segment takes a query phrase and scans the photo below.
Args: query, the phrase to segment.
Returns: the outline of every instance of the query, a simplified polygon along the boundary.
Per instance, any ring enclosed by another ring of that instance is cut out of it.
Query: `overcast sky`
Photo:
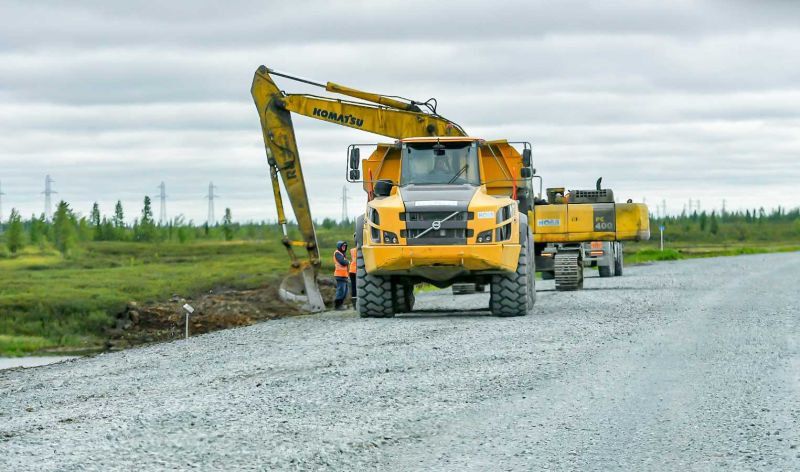
[[[145,193],[155,198],[160,181],[167,183],[169,217],[180,213],[200,223],[206,219],[208,181],[218,186],[217,216],[228,206],[237,220],[276,219],[258,118],[249,94],[253,73],[260,64],[306,77],[414,99],[438,98],[440,112],[477,137],[532,141],[535,165],[548,187],[591,188],[599,175],[619,198],[667,203],[668,211],[679,212],[690,198],[699,199],[704,209],[720,208],[725,198],[728,208],[800,206],[800,1],[667,2],[634,0],[594,2],[446,2],[442,1],[358,2],[201,2],[65,2],[1,0],[0,5],[0,166],[4,219],[14,206],[26,215],[42,212],[45,174],[52,175],[57,196],[85,215],[95,200],[110,214],[115,200],[122,200],[129,217],[137,216]],[[353,142],[384,142],[388,139],[299,117],[294,120],[315,219],[340,216],[346,146]],[[363,207],[364,193],[352,184],[350,214]],[[290,81],[275,79],[287,91],[308,91]]]

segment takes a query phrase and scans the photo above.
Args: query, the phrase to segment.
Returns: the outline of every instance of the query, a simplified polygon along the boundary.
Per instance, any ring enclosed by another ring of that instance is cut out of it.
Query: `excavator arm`
[[[285,299],[303,302],[307,310],[314,312],[325,308],[317,281],[320,264],[320,255],[291,117],[291,112],[324,121],[397,139],[427,136],[466,136],[461,127],[436,113],[435,101],[415,102],[357,90],[330,82],[324,84],[280,73],[261,65],[255,73],[251,91],[260,119],[279,222],[283,232],[283,242],[291,260],[292,269],[281,285],[280,294]],[[271,74],[288,78],[323,88],[327,91],[371,102],[364,103],[305,94],[287,94],[280,90],[273,80]],[[291,204],[302,240],[294,241],[289,238],[286,217],[280,187],[281,180]],[[301,247],[307,251],[307,259],[301,259],[294,250]],[[423,111],[420,105],[427,108],[428,112]]]

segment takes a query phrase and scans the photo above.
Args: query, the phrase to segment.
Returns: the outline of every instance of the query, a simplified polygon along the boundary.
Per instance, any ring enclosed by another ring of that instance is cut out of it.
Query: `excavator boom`
[[[282,282],[280,293],[283,298],[303,302],[307,310],[314,312],[325,308],[317,281],[317,276],[321,262],[291,115],[295,113],[328,122],[398,139],[427,136],[466,136],[462,128],[435,113],[435,108],[428,106],[430,113],[422,111],[418,105],[424,102],[404,101],[374,93],[365,92],[329,82],[325,84],[273,71],[261,65],[255,73],[251,91],[260,119],[279,222],[284,234],[283,241],[292,262],[291,274]],[[371,102],[363,103],[304,94],[285,94],[275,83],[270,74],[277,75],[324,88],[328,91]],[[293,242],[289,237],[280,188],[281,181],[291,204],[302,240]],[[294,251],[301,246],[307,251],[307,259],[301,259]]]

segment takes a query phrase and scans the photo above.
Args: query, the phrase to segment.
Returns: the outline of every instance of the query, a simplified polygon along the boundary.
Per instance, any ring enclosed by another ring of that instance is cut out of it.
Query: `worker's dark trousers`
[[[342,306],[344,301],[347,296],[348,288],[348,277],[335,277],[336,282],[335,303],[335,308],[338,308]]]
[[[350,280],[351,300],[354,308],[356,305],[357,300],[356,277],[356,273],[355,273],[350,272],[349,275]]]

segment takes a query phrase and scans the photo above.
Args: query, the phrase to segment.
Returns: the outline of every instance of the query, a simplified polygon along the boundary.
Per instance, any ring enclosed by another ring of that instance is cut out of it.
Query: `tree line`
[[[196,224],[180,215],[164,223],[154,220],[150,196],[144,196],[142,209],[132,223],[128,225],[121,201],[117,201],[111,216],[102,215],[99,203],[94,203],[87,217],[78,215],[66,201],[59,201],[51,222],[47,220],[44,214],[33,215],[25,221],[16,209],[12,209],[9,219],[3,226],[0,221],[0,229],[4,229],[5,248],[11,253],[17,253],[28,245],[43,247],[51,246],[67,256],[82,243],[90,241],[121,241],[146,243],[163,242],[185,243],[197,240],[224,240],[245,239],[249,240],[279,238],[283,233],[276,223],[234,223],[230,208],[226,208],[220,224]],[[352,221],[340,222],[327,218],[318,224],[321,229],[342,229],[352,227]]]
[[[768,211],[764,207],[759,208],[731,211],[693,212],[659,218],[651,218],[651,233],[656,236],[659,232],[659,226],[663,226],[665,237],[673,241],[697,242],[758,241],[800,241],[800,208],[789,209],[779,206]]]

